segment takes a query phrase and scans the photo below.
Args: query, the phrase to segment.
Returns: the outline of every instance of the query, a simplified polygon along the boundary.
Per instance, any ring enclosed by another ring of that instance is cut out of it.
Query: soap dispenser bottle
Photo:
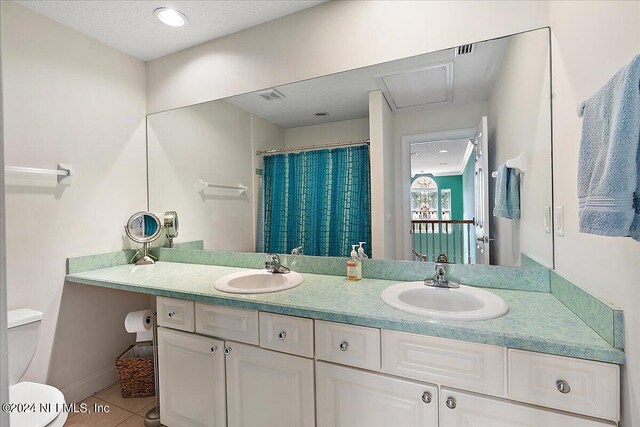
[[[358,257],[358,253],[356,249],[359,245],[352,245],[352,250],[350,255],[351,257],[347,262],[347,279],[350,281],[356,281],[361,280],[362,276],[362,268],[360,259]]]
[[[367,243],[365,242],[359,242],[358,255],[358,257],[360,260],[368,258],[368,256],[365,252],[363,246]]]

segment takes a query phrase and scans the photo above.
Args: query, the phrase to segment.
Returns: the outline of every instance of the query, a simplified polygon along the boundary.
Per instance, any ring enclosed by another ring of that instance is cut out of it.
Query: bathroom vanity
[[[213,284],[222,277],[257,268],[264,256],[257,254],[170,250],[159,250],[160,262],[150,266],[121,265],[104,268],[88,258],[71,264],[67,282],[154,294],[157,307],[161,411],[162,423],[168,426],[429,426],[615,426],[620,418],[620,365],[624,363],[624,352],[604,339],[548,290],[548,270],[473,266],[462,270],[473,270],[476,284],[506,300],[510,311],[499,318],[481,321],[432,320],[393,309],[382,302],[381,292],[431,264],[368,260],[364,270],[383,278],[366,278],[356,284],[329,272],[333,260],[310,257],[289,257],[284,261],[303,275],[304,283],[286,291],[261,294],[233,294],[217,291]],[[460,278],[464,273],[451,267]]]
[[[236,308],[177,299],[157,297],[162,422],[168,426],[225,425],[277,426],[452,426],[469,425],[496,426],[606,426],[619,419],[619,365],[461,341]],[[604,420],[587,419],[581,416],[597,417]],[[210,405],[196,404],[207,400]]]

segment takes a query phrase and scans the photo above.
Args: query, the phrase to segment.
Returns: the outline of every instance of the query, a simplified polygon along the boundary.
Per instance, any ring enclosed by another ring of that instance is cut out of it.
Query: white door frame
[[[414,143],[427,142],[432,142],[444,140],[463,139],[473,139],[477,131],[476,127],[444,131],[407,135],[401,136],[401,176],[402,198],[402,231],[403,253],[405,260],[412,260],[411,236],[409,232],[411,228],[410,190],[411,182],[410,145]]]

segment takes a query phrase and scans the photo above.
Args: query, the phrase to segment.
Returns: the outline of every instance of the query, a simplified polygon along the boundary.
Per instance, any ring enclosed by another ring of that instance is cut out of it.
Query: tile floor
[[[80,426],[87,427],[144,427],[144,416],[155,404],[155,397],[135,398],[123,399],[120,393],[119,383],[116,383],[86,399],[81,403],[86,403],[90,409],[96,404],[110,407],[108,413],[70,413],[64,427],[76,427]]]

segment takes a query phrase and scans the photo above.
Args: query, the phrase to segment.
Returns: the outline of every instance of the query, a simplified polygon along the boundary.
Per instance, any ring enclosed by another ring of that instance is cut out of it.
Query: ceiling
[[[418,143],[411,144],[411,176],[422,173],[430,173],[435,176],[448,175],[460,175],[464,170],[465,165],[473,146],[468,139],[463,139],[459,140],[449,140]],[[447,150],[447,153],[440,153],[441,150]]]
[[[509,41],[509,37],[476,44],[475,52],[471,55],[454,57],[454,49],[440,51],[295,83],[276,87],[286,98],[271,101],[267,101],[256,93],[245,94],[225,99],[230,103],[255,114],[285,129],[316,124],[368,117],[368,92],[374,90],[384,90],[387,97],[393,96],[385,86],[381,77],[399,73],[405,76],[399,84],[394,84],[394,90],[401,96],[430,89],[441,92],[446,91],[446,79],[441,79],[441,86],[420,84],[419,79],[421,70],[439,64],[451,62],[453,83],[449,91],[452,98],[445,103],[438,103],[414,108],[430,108],[445,105],[450,106],[488,100],[503,59]],[[313,115],[318,112],[330,112],[329,116],[319,118]]]
[[[147,61],[290,14],[325,2],[327,0],[298,0],[258,1],[246,0],[206,1],[162,0],[128,1],[79,0],[69,1],[49,0],[45,1],[17,0],[17,2],[74,29],[141,60]],[[154,10],[160,7],[173,7],[187,16],[188,25],[176,28],[164,25],[153,14]]]

